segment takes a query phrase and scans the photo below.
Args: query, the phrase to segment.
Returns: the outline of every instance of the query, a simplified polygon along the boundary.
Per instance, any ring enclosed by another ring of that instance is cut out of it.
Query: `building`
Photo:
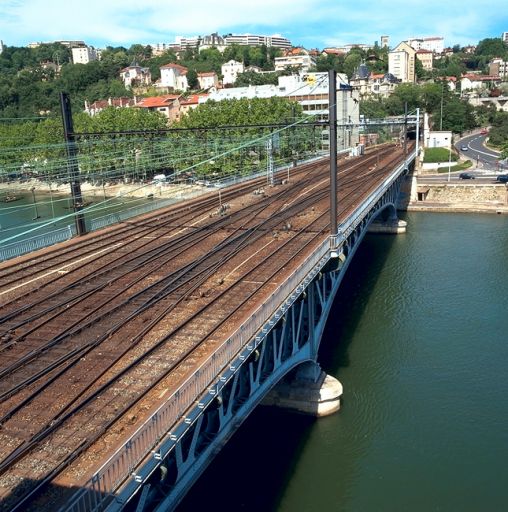
[[[231,34],[224,37],[225,42],[228,46],[234,44],[244,46],[257,46],[266,45],[264,46],[284,49],[289,49],[293,46],[290,41],[279,34],[269,36],[248,34],[235,35]]]
[[[422,49],[416,51],[416,57],[422,64],[423,68],[427,71],[431,71],[433,68],[433,57],[434,53],[429,50]]]
[[[404,42],[416,50],[427,50],[439,54],[443,52],[444,48],[444,38],[435,36],[436,37],[412,38]]]
[[[151,84],[151,73],[149,68],[145,68],[140,66],[136,64],[134,64],[125,68],[120,71],[120,77],[124,84],[126,88],[130,88],[134,86],[138,86],[147,85]]]
[[[223,85],[228,85],[232,84],[236,81],[238,74],[244,73],[244,64],[240,62],[234,60],[230,60],[221,66],[221,71],[223,78]]]
[[[469,92],[473,92],[474,91],[478,92],[483,89],[491,89],[498,86],[502,81],[499,75],[491,76],[493,75],[481,75],[471,73],[462,75],[461,80],[461,91],[463,94]]]
[[[406,82],[413,83],[415,82],[415,68],[416,50],[405,42],[401,42],[394,50],[390,51],[388,55],[389,61],[389,73],[396,77],[399,81],[406,83]]]
[[[137,108],[143,108],[152,111],[158,112],[164,115],[170,123],[177,122],[181,119],[180,104],[181,95],[171,94],[166,94],[166,95],[144,98],[137,102],[135,106]]]
[[[298,102],[302,107],[303,111],[314,120],[328,120],[328,72],[302,73],[279,77],[277,85],[264,85],[222,89],[210,92],[208,99],[216,101],[221,101],[229,99],[282,97]],[[337,74],[337,98],[338,148],[355,146],[359,141],[358,125],[359,121],[359,95],[357,91],[353,90],[347,81],[347,75]],[[323,146],[328,146],[328,130],[326,126],[322,131],[322,140]]]
[[[75,64],[87,64],[93,61],[98,60],[99,56],[98,53],[93,46],[88,46],[84,45],[86,46],[74,47],[71,48],[72,56],[72,62]]]
[[[191,110],[197,108],[199,104],[204,103],[208,98],[208,94],[194,94],[184,98],[179,98],[180,108],[180,118],[187,114]]]
[[[4,50],[4,44],[2,40],[0,40],[0,54],[2,54]]]
[[[508,61],[504,61],[500,58],[495,58],[490,61],[489,66],[489,75],[494,76],[499,76],[504,80],[508,79]]]
[[[380,44],[381,48],[389,48],[389,36],[381,36],[380,40]]]
[[[161,78],[158,84],[159,87],[163,87],[184,92],[188,90],[188,84],[186,74],[187,76],[188,69],[178,64],[171,63],[160,67]]]
[[[107,100],[99,100],[94,102],[90,104],[86,99],[85,102],[85,107],[84,111],[91,116],[93,116],[97,114],[103,110],[110,107],[121,108],[129,108],[135,106],[137,102],[135,98],[122,97],[118,98],[110,98]]]
[[[501,36],[501,39],[506,43],[508,43],[508,32],[503,32]]]
[[[210,72],[203,72],[197,73],[197,77],[199,84],[200,89],[207,90],[213,87],[217,87],[219,83],[218,77],[214,70]]]
[[[367,66],[363,62],[354,73],[350,81],[350,84],[353,89],[358,92],[361,98],[376,97],[381,97],[385,98],[391,95],[400,82],[396,77],[389,73],[384,73],[376,74],[370,72]]]
[[[306,72],[313,66],[315,66],[315,59],[309,55],[307,51],[302,48],[298,48],[287,52],[285,56],[281,57],[275,57],[274,61],[275,71],[283,71],[288,68],[291,68],[299,71]]]

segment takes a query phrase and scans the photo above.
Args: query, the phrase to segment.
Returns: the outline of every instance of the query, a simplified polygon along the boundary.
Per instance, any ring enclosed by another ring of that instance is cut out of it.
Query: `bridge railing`
[[[292,273],[282,286],[269,297],[219,348],[190,376],[186,379],[133,435],[93,476],[82,491],[65,507],[66,511],[77,512],[99,510],[106,501],[110,500],[114,492],[152,450],[157,444],[183,416],[185,412],[210,385],[240,350],[244,348],[247,344],[273,315],[276,310],[297,288],[317,265],[322,266],[327,261],[330,249],[330,240],[326,239],[302,265]]]
[[[288,298],[317,266],[323,266],[330,254],[330,249],[337,249],[347,237],[346,233],[350,233],[392,184],[406,166],[406,161],[396,168],[354,213],[347,222],[341,226],[342,232],[338,235],[326,239],[302,265],[291,274],[288,278],[225,342],[201,364],[199,368],[181,384],[151,416],[136,431],[132,436],[93,476],[82,491],[65,507],[66,511],[76,512],[101,510],[105,502],[111,499],[115,490],[132,474],[134,470],[150,453],[161,439],[169,433],[171,428],[184,416],[185,412],[220,374],[223,370],[272,317],[275,312]],[[176,436],[172,440],[177,443]]]

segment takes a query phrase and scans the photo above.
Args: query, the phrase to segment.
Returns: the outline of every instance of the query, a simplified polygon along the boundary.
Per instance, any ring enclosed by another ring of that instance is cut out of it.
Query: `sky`
[[[249,33],[263,35],[281,34],[294,44],[311,49],[360,43],[373,44],[383,35],[390,35],[390,46],[394,47],[401,41],[410,37],[443,36],[445,46],[474,44],[487,37],[501,37],[502,32],[508,31],[508,11],[504,0],[321,0],[193,0],[188,2],[180,0],[0,0],[0,39],[8,46],[25,46],[31,42],[48,42],[56,40],[83,40],[99,49],[108,46],[129,46],[133,44],[172,43],[178,35],[187,37],[217,32],[221,35]]]

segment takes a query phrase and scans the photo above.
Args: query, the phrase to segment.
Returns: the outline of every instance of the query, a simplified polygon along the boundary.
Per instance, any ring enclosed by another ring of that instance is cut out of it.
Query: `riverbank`
[[[403,186],[402,194],[404,198],[399,205],[400,210],[415,211],[471,213],[485,213],[508,214],[508,187],[503,184],[465,182],[455,183],[434,183],[422,182],[415,176],[409,176]]]
[[[156,184],[130,183],[95,185],[91,183],[85,182],[81,184],[81,192],[84,197],[102,197],[103,199],[127,197],[128,198],[145,198],[149,197],[166,198],[182,198],[195,195],[200,192],[206,191],[203,187],[195,185],[185,184],[170,184],[160,183]],[[23,182],[18,182],[0,183],[0,196],[4,196],[15,197],[32,193],[32,189],[38,196],[48,194],[57,197],[64,197],[70,195],[70,184],[59,184],[43,182],[36,180],[30,180]]]

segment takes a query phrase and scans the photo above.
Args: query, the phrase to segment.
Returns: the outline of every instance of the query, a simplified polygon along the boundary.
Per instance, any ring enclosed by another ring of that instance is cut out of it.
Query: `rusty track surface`
[[[223,207],[218,209],[217,194],[194,200],[49,251],[0,267],[0,390],[0,510],[41,510],[65,499],[69,486],[78,486],[90,476],[106,455],[124,442],[162,398],[187,377],[199,363],[247,317],[249,312],[283,282],[285,276],[326,237],[329,224],[328,163],[327,159],[295,169],[289,183],[263,188],[260,180],[222,191]],[[344,220],[403,157],[399,148],[389,147],[376,153],[341,163],[339,173],[339,217]]]

